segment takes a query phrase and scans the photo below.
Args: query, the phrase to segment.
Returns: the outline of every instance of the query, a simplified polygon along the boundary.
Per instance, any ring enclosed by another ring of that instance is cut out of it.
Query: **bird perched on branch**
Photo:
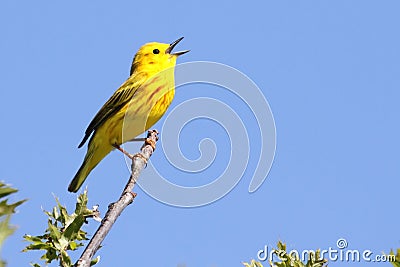
[[[133,139],[140,134],[147,130],[159,120],[163,116],[173,99],[175,87],[174,78],[174,69],[177,57],[188,52],[188,50],[173,53],[172,49],[184,38],[182,37],[170,44],[160,43],[155,42],[146,44],[141,47],[136,54],[133,60],[129,78],[123,83],[98,112],[90,123],[85,132],[84,138],[77,148],[82,147],[90,136],[87,152],[81,166],[68,187],[68,191],[73,192],[77,192],[93,168],[109,153],[115,148],[127,154],[121,147],[122,144]]]

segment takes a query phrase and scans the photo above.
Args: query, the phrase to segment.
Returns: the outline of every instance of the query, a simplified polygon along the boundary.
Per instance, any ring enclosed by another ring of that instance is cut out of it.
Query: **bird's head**
[[[172,52],[173,48],[184,38],[182,37],[175,41],[170,44],[160,43],[154,42],[145,44],[139,49],[134,58],[132,64],[130,74],[131,75],[136,71],[140,72],[142,71],[154,74],[164,70],[175,66],[177,57],[186,53],[190,50],[186,50],[177,52]]]

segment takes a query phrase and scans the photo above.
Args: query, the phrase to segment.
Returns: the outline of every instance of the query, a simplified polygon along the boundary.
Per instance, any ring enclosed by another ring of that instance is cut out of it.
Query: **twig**
[[[141,152],[133,156],[132,163],[132,170],[131,175],[118,201],[110,204],[101,224],[85,249],[80,258],[75,265],[77,267],[89,267],[93,257],[118,217],[127,206],[132,203],[137,194],[132,192],[132,191],[141,172],[147,163],[147,161],[155,150],[155,144],[158,139],[158,134],[157,130],[150,130],[144,144],[141,149]]]

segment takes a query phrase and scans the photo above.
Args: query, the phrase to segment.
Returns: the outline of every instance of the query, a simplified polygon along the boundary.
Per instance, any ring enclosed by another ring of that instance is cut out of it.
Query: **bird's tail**
[[[88,148],[86,155],[82,164],[68,187],[68,191],[73,192],[77,192],[84,182],[89,174],[106,155],[112,150],[111,145],[110,148],[103,146],[97,146],[94,142],[90,142]],[[93,141],[95,140],[90,140]]]

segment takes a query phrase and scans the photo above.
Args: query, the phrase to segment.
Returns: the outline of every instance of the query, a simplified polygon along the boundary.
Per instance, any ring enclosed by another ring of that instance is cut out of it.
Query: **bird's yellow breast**
[[[173,75],[157,75],[148,80],[144,85],[139,88],[129,103],[122,107],[117,114],[105,122],[96,132],[104,132],[105,135],[101,134],[98,136],[107,136],[109,140],[102,140],[107,142],[111,145],[117,144],[120,145],[136,137],[147,130],[155,124],[165,113],[172,101],[175,93],[174,86],[174,79]]]
[[[163,95],[160,98],[156,103],[152,109],[149,115],[148,119],[146,123],[146,127],[145,131],[149,129],[151,127],[164,115],[170,104],[171,104],[174,97],[175,91],[173,87],[172,89],[167,92]]]

